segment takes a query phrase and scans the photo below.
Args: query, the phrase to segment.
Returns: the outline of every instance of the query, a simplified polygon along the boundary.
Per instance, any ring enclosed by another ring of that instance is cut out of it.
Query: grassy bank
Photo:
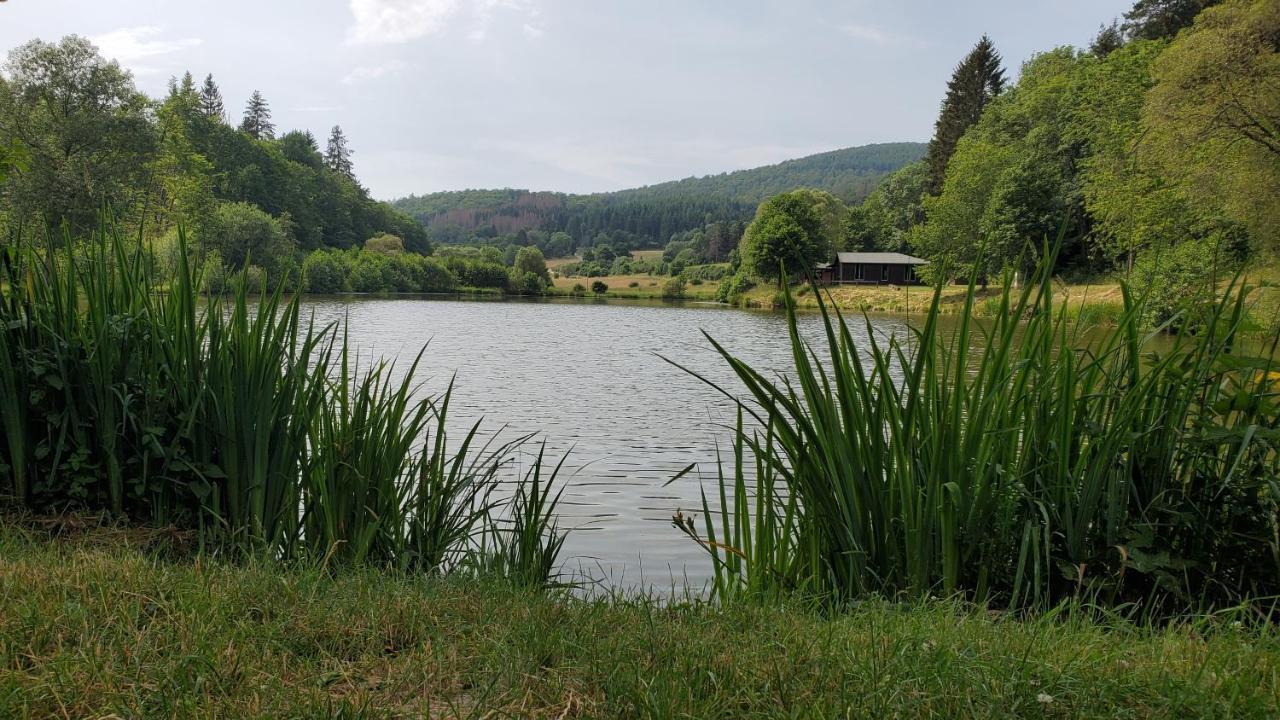
[[[0,717],[837,717],[1269,717],[1280,702],[1280,638],[1273,627],[1251,627],[1230,614],[1157,629],[1064,615],[1024,621],[938,602],[909,607],[870,602],[829,618],[795,607],[661,605],[642,601],[583,601],[467,578],[434,579],[371,571],[348,572],[336,579],[314,570],[208,560],[173,564],[127,546],[116,536],[49,542],[8,530],[0,539]]]
[[[562,295],[572,294],[576,285],[582,285],[587,296],[593,296],[591,287],[594,282],[603,282],[609,287],[605,297],[637,299],[658,299],[663,297],[664,285],[672,278],[645,274],[633,275],[606,276],[594,278],[558,276],[553,279],[552,293]],[[719,284],[717,281],[705,281],[700,284],[685,283],[684,296],[687,299],[711,301],[715,300]]]

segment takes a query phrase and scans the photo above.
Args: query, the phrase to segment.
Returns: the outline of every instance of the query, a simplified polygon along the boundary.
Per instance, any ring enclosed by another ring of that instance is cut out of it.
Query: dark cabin
[[[928,264],[926,260],[900,253],[882,252],[838,252],[836,261],[828,266],[819,266],[817,270],[819,281],[834,284],[918,285],[922,283],[915,270],[918,266]]]

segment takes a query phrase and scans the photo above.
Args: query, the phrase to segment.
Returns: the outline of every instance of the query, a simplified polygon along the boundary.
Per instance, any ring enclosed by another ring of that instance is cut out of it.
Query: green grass
[[[363,569],[339,575],[254,561],[173,563],[132,548],[110,533],[54,542],[6,530],[0,539],[0,716],[10,718],[83,717],[491,717],[696,718],[764,717],[1059,718],[1273,717],[1280,700],[1280,637],[1273,626],[1254,626],[1232,614],[1153,628],[1072,613],[1022,620],[944,602],[859,604],[831,617],[801,607],[715,606],[616,599],[582,600],[480,579],[419,577]]]

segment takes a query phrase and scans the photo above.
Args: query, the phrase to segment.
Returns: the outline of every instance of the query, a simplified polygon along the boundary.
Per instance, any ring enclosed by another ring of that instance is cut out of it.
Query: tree
[[[226,115],[223,98],[220,91],[211,74],[207,74],[200,91],[199,99],[200,109],[207,118],[226,123]]]
[[[1100,26],[1098,33],[1091,42],[1088,50],[1096,57],[1103,58],[1122,47],[1125,41],[1124,33],[1117,21],[1113,20],[1112,24]]]
[[[271,122],[271,115],[269,107],[265,99],[258,90],[254,90],[246,106],[240,130],[244,132],[255,139],[274,139],[275,126]]]
[[[1230,217],[1245,226],[1255,242],[1265,240],[1280,250],[1280,204],[1275,201],[1276,188],[1280,188],[1280,4],[1273,0],[1230,0],[1201,12],[1192,27],[1180,34],[1156,60],[1151,72],[1156,82],[1147,95],[1141,116],[1150,133],[1152,166],[1175,181],[1190,203],[1205,210],[1220,208]]]
[[[540,278],[546,283],[550,283],[551,279],[543,254],[537,247],[519,247],[513,262],[513,268],[518,271],[532,274]]]
[[[746,230],[739,247],[742,265],[750,273],[769,279],[778,279],[780,268],[786,277],[799,272],[812,271],[813,264],[828,261],[834,251],[837,238],[843,235],[846,223],[845,216],[831,203],[840,204],[838,200],[826,193],[810,190],[796,190],[773,197],[761,204],[752,222]]]
[[[96,227],[103,202],[120,215],[137,211],[135,190],[147,184],[148,167],[157,152],[157,134],[149,118],[149,101],[135,89],[130,75],[115,62],[103,59],[91,43],[73,34],[55,44],[35,40],[11,51],[0,84],[0,147],[21,147],[26,170],[9,174],[3,201],[11,220],[31,219],[53,227],[65,220],[76,233]]]
[[[365,241],[364,248],[365,252],[370,252],[387,255],[396,255],[405,253],[404,241],[399,237],[388,233],[381,233],[372,237]]]
[[[292,267],[296,246],[286,222],[274,218],[256,206],[246,203],[225,203],[218,208],[202,239],[207,248],[217,250],[226,264],[232,268],[239,269],[250,263],[264,268],[271,279],[277,279]]]
[[[295,130],[287,133],[280,138],[280,148],[286,158],[294,162],[316,169],[323,167],[323,159],[319,152],[316,140],[310,131],[299,131]]]
[[[885,178],[860,206],[851,210],[845,245],[850,250],[904,252],[909,251],[912,228],[924,220],[923,200],[925,196],[929,178],[927,166],[923,161],[907,165]]]
[[[947,166],[959,140],[968,128],[978,121],[987,105],[1004,90],[1005,79],[1001,58],[988,36],[984,36],[954,70],[926,155],[929,170],[930,192],[935,194],[941,190]]]
[[[353,165],[350,158],[353,153],[347,145],[347,141],[340,127],[336,125],[331,130],[325,154],[325,163],[328,168],[349,178],[354,177]]]
[[[1127,37],[1134,39],[1156,40],[1173,38],[1182,29],[1190,26],[1200,12],[1209,6],[1216,5],[1219,0],[1138,0],[1130,11],[1124,13],[1125,21],[1122,27]]]

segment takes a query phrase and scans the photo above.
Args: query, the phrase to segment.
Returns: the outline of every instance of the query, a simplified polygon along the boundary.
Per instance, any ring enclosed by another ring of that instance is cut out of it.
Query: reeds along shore
[[[1244,604],[1266,615],[1280,592],[1280,386],[1274,361],[1277,338],[1251,338],[1242,352],[1247,290],[1238,283],[1209,307],[1192,308],[1196,324],[1178,322],[1149,331],[1143,325],[1145,299],[1126,290],[1124,308],[1108,332],[1090,334],[1085,320],[1056,300],[1049,252],[1029,283],[1015,293],[1007,285],[990,322],[971,322],[970,307],[956,328],[941,329],[937,294],[920,327],[904,337],[878,338],[869,325],[861,346],[850,331],[848,320],[824,306],[821,353],[799,335],[793,303],[788,303],[793,364],[784,378],[771,378],[714,344],[740,381],[741,388],[720,388],[741,402],[732,456],[721,460],[716,503],[704,499],[701,518],[680,516],[676,525],[706,549],[716,572],[713,593],[721,601],[812,600],[827,605],[868,597],[949,596],[1009,609],[1044,610],[1068,600],[1164,616]],[[102,512],[120,521],[190,530],[199,551],[437,574],[456,570],[490,572],[536,586],[553,581],[565,532],[556,525],[560,466],[539,453],[512,493],[498,490],[505,469],[530,438],[480,443],[477,424],[451,444],[447,419],[451,389],[436,398],[420,394],[413,378],[421,354],[401,374],[388,362],[360,363],[339,326],[317,327],[301,317],[298,296],[266,295],[249,303],[244,285],[231,298],[201,298],[183,239],[175,269],[159,274],[139,245],[107,229],[87,243],[8,247],[0,264],[0,492],[13,506],[38,513],[67,509]],[[1152,337],[1176,323],[1180,332],[1158,344]]]
[[[106,227],[89,242],[4,248],[0,267],[0,421],[0,493],[19,509],[40,513],[70,510],[105,513],[115,521],[191,530],[200,551],[339,565],[375,565],[430,573],[493,566],[525,583],[549,582],[563,535],[553,524],[558,466],[544,469],[542,453],[511,496],[498,488],[516,452],[529,438],[480,443],[477,422],[455,446],[449,442],[447,416],[452,387],[437,398],[420,393],[413,377],[420,354],[400,376],[390,361],[361,362],[338,325],[319,327],[301,316],[298,295],[266,294],[249,303],[244,282],[232,297],[200,297],[200,273],[190,263],[183,233],[175,269],[161,275],[142,246]]]
[[[701,517],[677,516],[676,525],[707,549],[715,566],[714,592],[722,599],[772,600],[800,596],[834,604],[871,595],[893,597],[956,596],[1004,608],[1043,610],[1069,600],[1125,609],[1139,615],[1195,612],[1243,603],[1270,615],[1280,592],[1280,459],[1280,384],[1276,380],[1276,337],[1249,339],[1257,353],[1241,352],[1247,289],[1235,283],[1209,308],[1188,308],[1203,324],[1182,327],[1171,341],[1151,342],[1165,328],[1143,329],[1144,298],[1125,289],[1123,308],[1112,331],[1091,334],[1085,321],[1054,298],[1048,257],[1021,291],[1005,290],[991,322],[976,324],[967,306],[956,330],[940,328],[937,293],[924,323],[907,337],[879,338],[867,324],[868,345],[855,344],[847,319],[823,305],[822,363],[798,333],[793,304],[788,303],[794,366],[779,380],[737,359],[709,337],[746,392],[739,410],[754,422],[738,424],[732,456],[720,464],[717,504],[704,499]]]

